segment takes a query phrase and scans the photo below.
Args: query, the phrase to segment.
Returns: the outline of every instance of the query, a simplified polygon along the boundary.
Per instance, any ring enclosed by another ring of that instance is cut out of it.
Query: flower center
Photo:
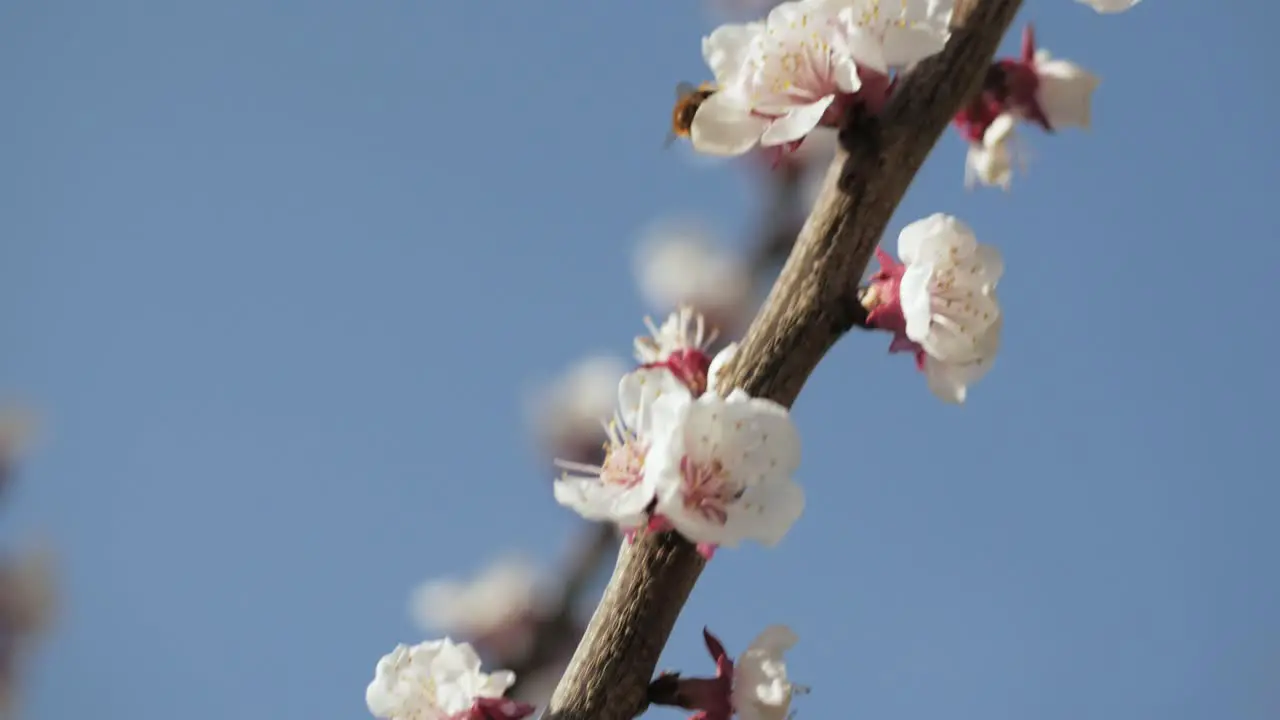
[[[685,348],[672,352],[664,364],[676,378],[686,386],[694,397],[700,396],[705,392],[707,384],[707,377],[711,361],[705,352],[695,348]]]
[[[693,461],[688,455],[681,459],[681,468],[684,484],[682,501],[686,509],[699,514],[709,521],[723,526],[727,521],[727,506],[742,495],[742,491],[734,487],[722,463],[717,459],[701,463]]]
[[[633,487],[642,481],[644,463],[648,448],[634,436],[621,443],[609,443],[606,456],[601,468],[600,476],[602,483],[627,488]]]

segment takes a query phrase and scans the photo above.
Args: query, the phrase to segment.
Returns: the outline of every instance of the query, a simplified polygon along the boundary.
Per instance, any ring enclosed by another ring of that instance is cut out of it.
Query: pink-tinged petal
[[[707,543],[697,543],[696,548],[699,555],[708,561],[712,559],[716,551],[717,547],[715,544]]]
[[[722,91],[711,95],[699,108],[691,125],[690,138],[695,149],[711,155],[728,156],[743,155],[757,145],[769,125],[769,119],[752,115],[750,108],[727,92]]]
[[[817,127],[827,109],[835,99],[835,95],[828,95],[812,103],[795,107],[782,117],[775,119],[765,130],[760,140],[761,146],[774,146],[802,139]]]
[[[521,720],[532,714],[536,709],[533,705],[502,697],[491,698],[485,697],[476,699],[467,720]]]
[[[705,646],[713,660],[719,666],[722,661],[728,658],[726,650],[720,640],[705,627],[703,633]]]
[[[920,346],[915,342],[904,336],[895,336],[891,342],[889,348],[890,353],[912,352],[913,353],[920,351]]]
[[[1028,23],[1024,28],[1021,40],[1021,61],[1026,64],[1030,64],[1034,62],[1036,51],[1036,46],[1035,33],[1033,24]]]

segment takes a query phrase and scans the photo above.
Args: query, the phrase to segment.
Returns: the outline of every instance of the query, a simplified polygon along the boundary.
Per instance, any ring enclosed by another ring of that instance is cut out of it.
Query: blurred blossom
[[[999,116],[987,127],[980,142],[971,143],[967,153],[964,183],[966,188],[973,188],[976,183],[1008,190],[1012,182],[1015,165],[1019,166],[1025,171],[1026,157],[1016,133],[1014,116],[1006,113]]]
[[[523,676],[518,686],[512,692],[513,698],[530,704],[539,709],[544,709],[548,705],[558,683],[567,668],[573,652],[576,647],[576,642],[568,646],[568,652],[554,662]]]
[[[619,381],[629,368],[627,362],[613,356],[594,355],[577,362],[535,394],[527,410],[533,430],[549,456],[588,462],[598,460],[605,437],[604,425],[614,414]]]
[[[656,223],[642,235],[635,258],[634,267],[641,296],[655,311],[668,312],[683,305],[691,306],[705,317],[708,328],[722,337],[739,333],[751,316],[753,299],[753,279],[749,266],[741,257],[718,245],[707,230],[690,219]]]
[[[425,582],[412,593],[410,613],[414,621],[425,631],[465,638],[474,644],[480,652],[492,660],[504,662],[527,656],[531,649],[538,622],[547,609],[548,602],[539,585],[538,573],[529,561],[518,557],[506,557],[495,562],[471,580],[439,579]]]
[[[47,549],[41,548],[23,553],[17,558],[5,558],[0,565],[0,717],[10,712],[15,704],[17,664],[30,639],[47,628],[53,615],[55,592],[52,570],[53,556]]]
[[[690,720],[729,720],[735,716],[741,720],[785,720],[792,715],[790,707],[794,695],[808,692],[807,688],[794,685],[789,679],[784,654],[795,645],[798,639],[794,632],[784,624],[767,627],[735,661],[729,657],[721,641],[707,629],[703,630],[704,641],[716,667],[715,677],[683,677],[678,673],[663,673],[650,685],[649,696],[653,704],[680,707],[697,711]]]
[[[502,697],[516,679],[515,673],[505,670],[483,673],[481,660],[469,643],[454,643],[449,637],[412,646],[401,644],[377,662],[374,678],[366,688],[366,702],[369,710],[375,717],[390,720],[522,720],[535,710],[529,705]]]
[[[0,490],[3,490],[12,471],[12,466],[31,444],[34,433],[35,421],[29,412],[13,409],[0,410]]]
[[[800,178],[803,208],[807,212],[816,204],[828,169],[838,147],[838,131],[834,129],[820,128],[814,130],[800,147],[787,156],[785,161],[799,164],[801,171]]]

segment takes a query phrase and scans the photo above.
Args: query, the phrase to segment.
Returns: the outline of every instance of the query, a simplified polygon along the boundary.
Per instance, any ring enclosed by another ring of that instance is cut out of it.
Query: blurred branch
[[[522,697],[523,686],[540,671],[563,662],[581,637],[581,626],[575,617],[575,609],[590,586],[590,581],[604,561],[618,547],[620,539],[615,527],[608,524],[590,524],[583,529],[581,540],[574,543],[575,552],[566,568],[563,585],[554,610],[541,618],[536,627],[530,651],[526,656],[507,667],[515,673],[516,681],[510,690],[511,697]]]
[[[826,175],[820,196],[763,308],[750,327],[735,358],[721,378],[720,393],[736,387],[790,406],[826,351],[856,322],[857,285],[898,203],[949,121],[979,86],[1003,36],[1021,4],[1020,0],[975,0],[957,8],[955,30],[945,50],[923,62],[904,78],[879,118],[847,118],[840,137],[842,146]],[[672,533],[646,534],[621,553],[615,572],[545,716],[549,720],[628,720],[645,710],[647,687],[672,628],[705,564],[692,545]]]

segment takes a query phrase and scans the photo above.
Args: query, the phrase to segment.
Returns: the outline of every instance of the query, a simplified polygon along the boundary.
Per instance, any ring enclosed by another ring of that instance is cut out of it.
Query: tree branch
[[[735,386],[790,407],[806,380],[830,347],[858,321],[858,283],[892,215],[921,165],[955,114],[976,91],[1022,0],[972,0],[956,10],[952,37],[944,51],[923,62],[903,78],[880,118],[852,119],[841,132],[842,146],[828,171],[821,194],[765,304],[747,332],[734,361],[725,370],[718,390],[724,393]],[[548,720],[628,720],[646,709],[646,689],[677,617],[705,564],[692,545],[672,533],[646,534],[620,553],[615,572],[544,717]]]

